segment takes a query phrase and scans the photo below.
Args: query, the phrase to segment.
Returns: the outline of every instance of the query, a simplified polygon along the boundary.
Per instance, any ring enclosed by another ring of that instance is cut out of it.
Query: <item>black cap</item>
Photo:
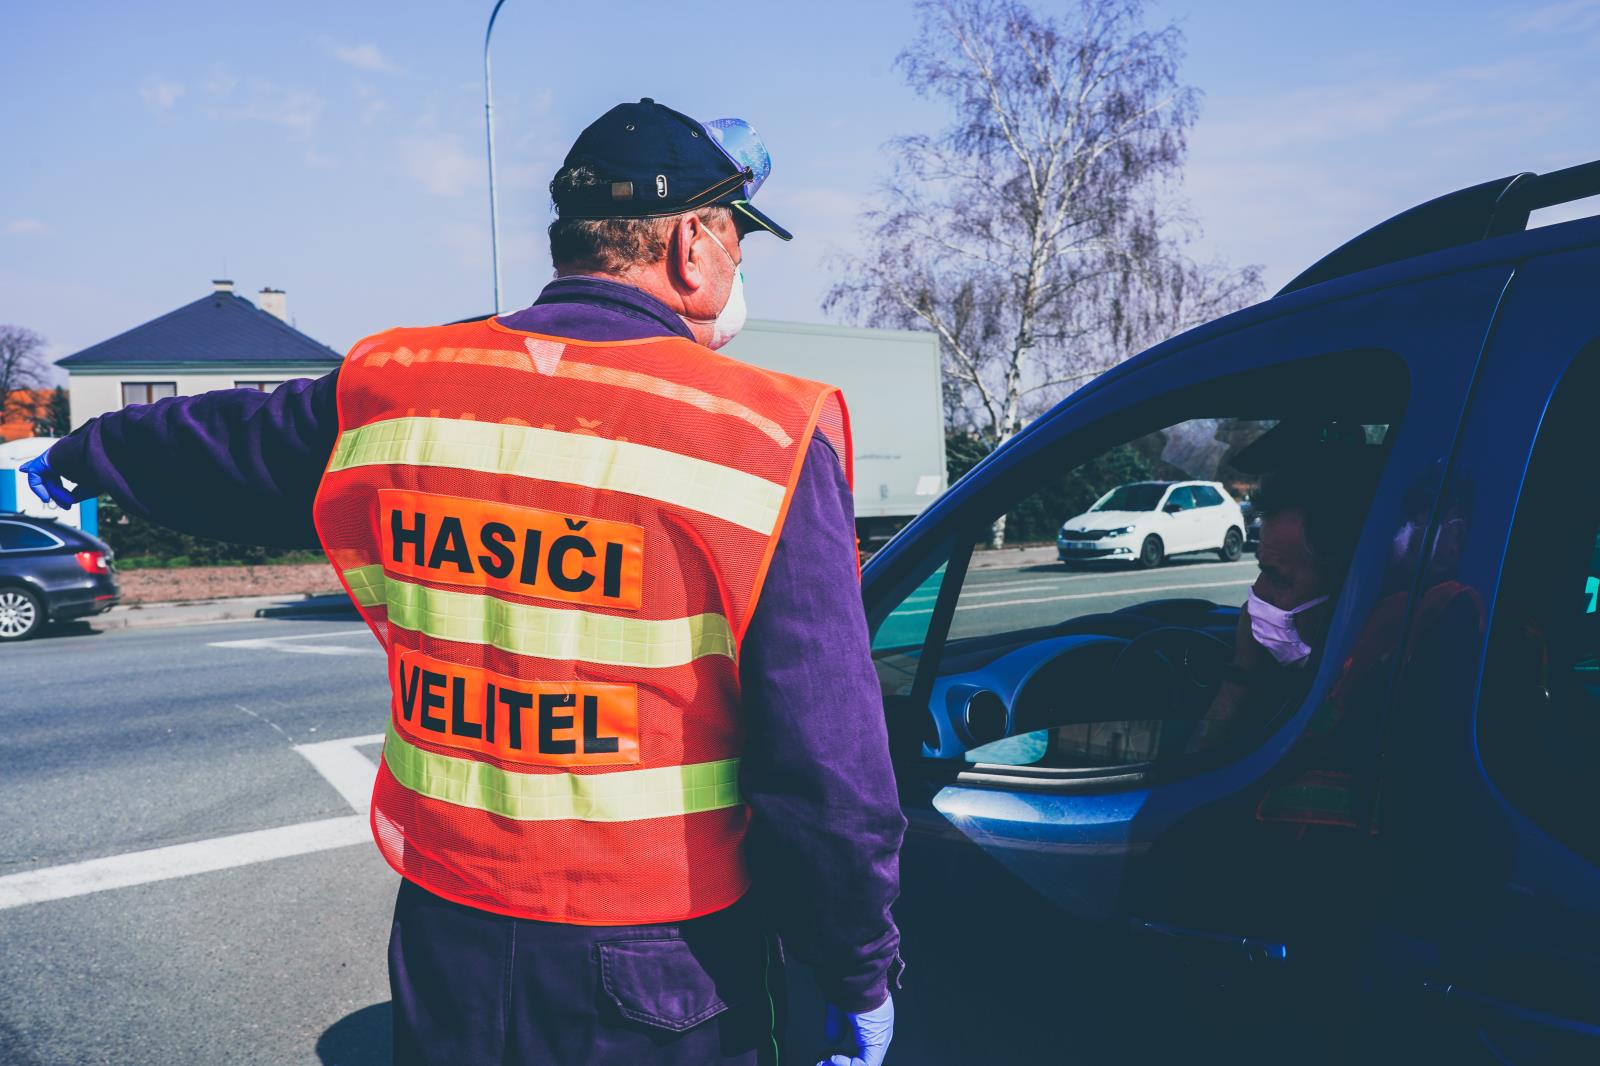
[[[561,219],[643,218],[676,214],[711,205],[728,205],[758,227],[789,241],[793,235],[745,200],[745,182],[755,175],[730,159],[701,122],[646,97],[637,103],[619,104],[589,126],[578,137],[564,160],[564,167],[587,166],[597,173],[600,183],[580,189],[551,190]]]

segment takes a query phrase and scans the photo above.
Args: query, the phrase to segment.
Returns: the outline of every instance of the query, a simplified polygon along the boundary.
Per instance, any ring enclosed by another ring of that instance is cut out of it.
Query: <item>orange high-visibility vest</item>
[[[505,915],[592,925],[670,922],[714,912],[735,902],[749,886],[741,845],[749,817],[737,787],[742,743],[737,661],[812,435],[822,432],[851,474],[847,415],[839,390],[736,362],[682,338],[590,343],[515,331],[490,319],[456,326],[393,330],[359,341],[343,363],[338,384],[340,434],[315,501],[315,519],[324,548],[351,597],[387,651],[393,703],[371,809],[373,833],[386,860],[404,877],[441,896]]]

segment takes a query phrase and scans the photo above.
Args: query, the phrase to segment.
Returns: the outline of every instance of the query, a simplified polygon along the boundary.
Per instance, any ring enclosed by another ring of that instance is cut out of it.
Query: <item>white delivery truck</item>
[[[839,386],[849,409],[855,456],[855,509],[858,534],[863,551],[872,552],[938,496],[946,487],[945,442],[940,355],[936,336],[930,332],[814,325],[754,319],[723,349],[723,354],[766,368]]]

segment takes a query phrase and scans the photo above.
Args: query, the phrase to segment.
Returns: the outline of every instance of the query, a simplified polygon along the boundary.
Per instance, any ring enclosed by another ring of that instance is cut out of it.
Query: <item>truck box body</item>
[[[940,355],[936,335],[927,332],[814,325],[752,319],[722,353],[758,366],[841,387],[850,413],[855,456],[855,512],[863,549],[877,545],[921,511],[946,488],[946,476]]]

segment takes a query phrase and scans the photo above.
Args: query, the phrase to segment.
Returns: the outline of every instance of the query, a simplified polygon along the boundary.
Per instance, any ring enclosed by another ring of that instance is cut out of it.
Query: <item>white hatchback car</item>
[[[1145,569],[1159,566],[1167,556],[1214,550],[1225,562],[1238,560],[1245,544],[1245,523],[1240,507],[1220,483],[1203,481],[1151,482],[1126,483],[1110,491],[1084,513],[1066,520],[1057,536],[1058,558],[1067,563],[1088,560],[1124,560]]]

